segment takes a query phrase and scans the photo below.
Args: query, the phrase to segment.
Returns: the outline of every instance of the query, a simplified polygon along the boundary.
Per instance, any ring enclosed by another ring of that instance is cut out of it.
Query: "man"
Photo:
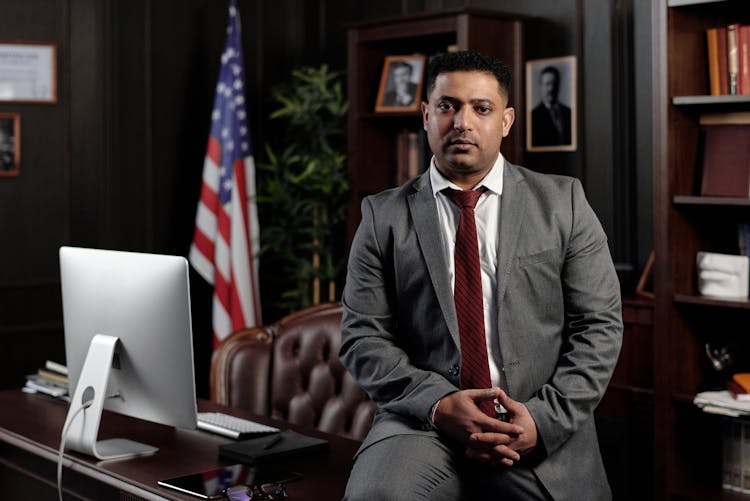
[[[619,287],[603,230],[585,199],[581,184],[572,178],[539,174],[507,162],[498,152],[514,121],[515,109],[508,107],[509,69],[497,61],[472,51],[440,55],[431,64],[428,80],[428,101],[422,104],[423,123],[433,155],[429,171],[399,187],[362,200],[362,221],[352,244],[343,302],[341,361],[379,406],[371,430],[358,452],[347,487],[346,500],[571,499],[607,499],[611,496],[598,448],[593,412],[607,386],[619,352],[622,330]],[[444,189],[477,191],[475,252],[481,262],[481,283],[466,287],[466,264],[457,249],[466,249],[469,239],[454,236],[468,220]],[[479,344],[470,348],[483,350],[484,362],[468,363],[469,331],[477,332],[477,319],[467,323],[465,298],[480,289]],[[484,365],[487,385],[467,384],[464,377]]]
[[[411,81],[413,70],[413,66],[407,62],[401,61],[392,62],[391,68],[392,76],[392,87],[384,94],[382,105],[387,106],[402,107],[411,106],[417,98],[417,84]]]
[[[532,146],[568,145],[572,143],[571,138],[571,109],[559,101],[560,73],[556,67],[548,66],[541,70],[539,78],[540,102],[532,111]]]
[[[15,167],[15,161],[13,139],[12,130],[13,132],[13,122],[9,119],[0,119],[0,171],[12,171]]]

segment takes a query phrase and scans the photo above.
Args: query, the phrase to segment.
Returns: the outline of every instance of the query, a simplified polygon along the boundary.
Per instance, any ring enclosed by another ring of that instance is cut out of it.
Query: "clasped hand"
[[[455,392],[442,398],[435,413],[434,424],[443,433],[452,439],[466,446],[466,456],[486,463],[498,463],[509,466],[520,460],[521,455],[532,451],[537,443],[537,433],[536,426],[527,408],[521,403],[511,399],[500,388],[464,390]],[[485,415],[479,408],[479,403],[484,400],[494,400],[496,397],[510,415],[509,423]]]

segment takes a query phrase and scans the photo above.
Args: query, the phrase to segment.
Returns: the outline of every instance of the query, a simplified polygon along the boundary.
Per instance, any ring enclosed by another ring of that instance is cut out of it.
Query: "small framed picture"
[[[0,101],[39,103],[57,103],[57,81],[56,60],[57,48],[55,44],[31,42],[0,42]]]
[[[426,59],[424,55],[415,54],[402,56],[387,56],[384,63],[375,108],[375,112],[393,112],[416,111],[420,109],[424,69]]]
[[[526,112],[526,151],[575,151],[577,147],[577,72],[575,55],[555,58],[532,60],[526,62],[526,100],[528,104]]]
[[[0,176],[17,176],[20,171],[20,116],[15,113],[0,113]]]

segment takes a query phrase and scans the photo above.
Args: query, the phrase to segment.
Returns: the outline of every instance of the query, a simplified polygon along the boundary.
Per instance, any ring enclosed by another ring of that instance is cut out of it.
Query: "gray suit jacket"
[[[508,394],[526,405],[537,424],[542,459],[531,465],[554,499],[608,499],[611,495],[598,448],[593,412],[607,386],[618,357],[622,333],[619,284],[602,227],[587,202],[581,184],[573,178],[540,174],[506,162],[500,212],[498,275],[499,344]],[[427,419],[430,408],[441,397],[458,389],[461,358],[455,309],[429,176],[424,174],[400,187],[365,198],[362,203],[362,221],[352,244],[343,302],[341,361],[379,406],[372,428],[361,448],[390,436],[402,434],[434,434]]]

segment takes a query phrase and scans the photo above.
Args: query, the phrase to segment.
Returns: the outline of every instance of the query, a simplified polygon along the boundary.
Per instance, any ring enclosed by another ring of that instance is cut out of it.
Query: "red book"
[[[729,93],[728,78],[728,63],[727,40],[727,32],[726,27],[719,27],[717,30],[717,55],[719,70],[719,78],[720,94],[725,95]]]
[[[731,379],[726,382],[726,388],[735,399],[745,401],[750,401],[750,393],[747,393],[744,388]]]
[[[739,78],[738,93],[743,94],[750,94],[750,25],[740,25],[739,30]]]
[[[714,125],[704,127],[704,148],[701,196],[709,196],[746,197],[750,196],[750,125]]]

